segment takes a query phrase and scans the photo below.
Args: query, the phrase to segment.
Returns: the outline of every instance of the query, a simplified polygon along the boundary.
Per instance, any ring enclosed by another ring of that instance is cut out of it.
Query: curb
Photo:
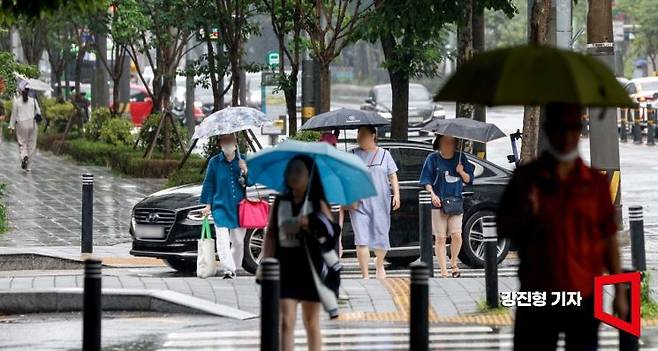
[[[173,291],[159,290],[115,289],[102,289],[102,311],[149,311],[163,313],[206,314],[220,317],[243,320],[259,317],[257,315],[224,305],[218,304],[205,300]],[[82,311],[83,303],[83,288],[61,288],[59,289],[36,289],[0,291],[0,314],[20,314],[66,312],[77,312]]]
[[[100,259],[104,267],[121,268],[144,267],[163,267],[166,265],[159,259],[136,257],[98,257],[91,254],[80,254],[79,258],[61,257],[39,253],[31,252],[25,253],[12,253],[0,254],[0,271],[31,270],[65,270],[84,269],[84,259],[94,257]]]

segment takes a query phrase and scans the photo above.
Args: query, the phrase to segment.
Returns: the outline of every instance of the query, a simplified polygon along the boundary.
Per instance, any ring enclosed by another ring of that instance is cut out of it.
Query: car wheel
[[[473,268],[482,268],[485,264],[485,256],[486,248],[483,235],[482,223],[483,217],[492,216],[496,214],[491,210],[480,210],[469,217],[465,223],[462,235],[462,247],[458,257],[465,264]],[[506,257],[510,247],[510,240],[507,238],[498,238],[497,263],[500,263]]]
[[[170,257],[165,259],[166,264],[177,271],[184,273],[192,273],[196,272],[197,263],[196,265],[196,259],[184,259],[176,257]]]
[[[245,270],[250,273],[255,274],[260,262],[263,244],[264,234],[264,230],[260,229],[248,229],[245,236],[244,247],[244,256],[243,260],[242,265]]]
[[[418,260],[419,256],[415,256],[413,255],[411,256],[402,256],[390,257],[386,257],[386,261],[387,261],[396,267],[405,268],[411,263],[417,260]]]

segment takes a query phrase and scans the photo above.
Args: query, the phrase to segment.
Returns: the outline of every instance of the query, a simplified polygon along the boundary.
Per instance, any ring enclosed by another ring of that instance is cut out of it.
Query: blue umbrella
[[[305,155],[315,160],[315,172],[319,172],[327,201],[333,204],[347,205],[355,202],[360,199],[371,197],[377,194],[370,175],[364,163],[353,154],[339,151],[334,147],[326,143],[314,142],[310,143],[291,140],[287,140],[274,147],[261,151],[250,156],[247,160],[250,176],[255,181],[279,192],[286,191],[284,173],[288,162],[297,155]]]

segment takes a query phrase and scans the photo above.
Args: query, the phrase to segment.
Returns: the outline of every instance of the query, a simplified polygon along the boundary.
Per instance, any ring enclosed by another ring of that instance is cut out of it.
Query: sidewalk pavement
[[[38,151],[32,163],[32,173],[27,173],[20,169],[18,149],[16,143],[4,142],[0,146],[0,183],[7,183],[7,195],[5,199],[7,205],[10,231],[0,235],[0,246],[47,246],[80,245],[81,197],[81,174],[91,172],[94,176],[94,240],[96,245],[111,245],[131,240],[128,233],[131,207],[147,195],[160,189],[163,183],[162,179],[140,179],[124,177],[112,173],[108,168],[93,166],[82,166],[48,152]]]

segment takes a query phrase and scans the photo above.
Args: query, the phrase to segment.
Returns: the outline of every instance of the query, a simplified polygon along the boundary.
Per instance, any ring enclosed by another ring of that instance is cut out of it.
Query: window
[[[392,148],[390,150],[393,157],[399,170],[398,173],[398,177],[400,181],[418,181],[426,158],[431,152],[430,150],[426,150],[413,148]]]

